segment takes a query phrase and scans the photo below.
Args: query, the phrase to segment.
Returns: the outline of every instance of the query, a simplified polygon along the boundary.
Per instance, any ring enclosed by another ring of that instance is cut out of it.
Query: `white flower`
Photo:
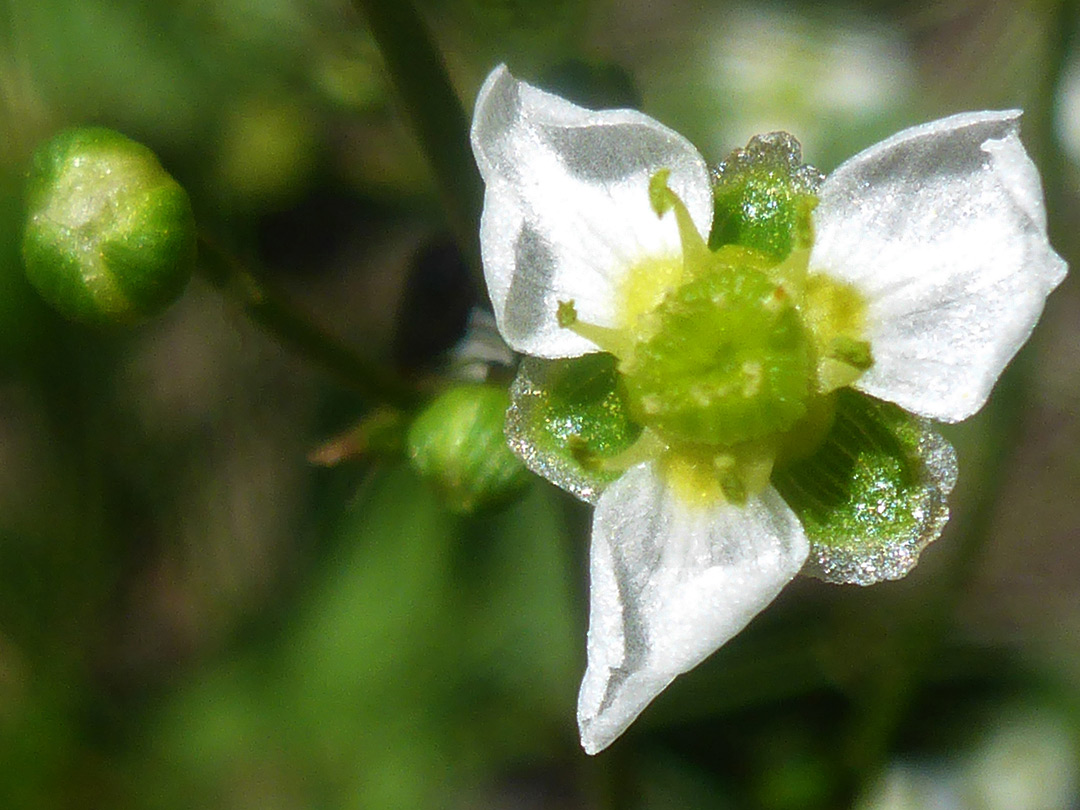
[[[1031,333],[1047,295],[1064,277],[1066,266],[1048,244],[1039,178],[1018,137],[1019,112],[964,113],[902,132],[852,158],[826,179],[819,192],[809,270],[852,285],[863,297],[874,364],[853,386],[924,417],[961,421],[983,406],[998,375]],[[487,78],[476,103],[471,140],[486,187],[481,233],[484,269],[499,329],[514,350],[543,358],[569,358],[600,350],[596,343],[559,324],[559,303],[571,301],[582,324],[617,329],[620,325],[620,284],[646,261],[679,262],[683,244],[674,214],[658,217],[650,201],[650,183],[661,171],[702,238],[708,237],[714,206],[709,172],[702,157],[686,139],[638,111],[590,111],[518,81],[501,65]],[[592,536],[588,663],[577,706],[582,745],[591,754],[609,746],[662,689],[740,631],[799,572],[809,552],[800,520],[768,484],[740,504],[683,497],[656,458],[632,466],[597,497]]]

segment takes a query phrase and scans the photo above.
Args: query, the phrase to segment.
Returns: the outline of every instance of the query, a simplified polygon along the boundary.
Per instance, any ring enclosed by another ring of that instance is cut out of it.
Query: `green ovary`
[[[834,390],[851,384],[873,363],[869,344],[864,339],[866,305],[853,287],[808,269],[809,249],[792,250],[783,260],[749,245],[729,244],[709,250],[681,201],[666,185],[666,174],[659,173],[649,189],[658,216],[674,210],[682,243],[682,257],[648,257],[629,269],[619,290],[619,311],[614,328],[579,322],[572,301],[559,304],[559,322],[616,356],[626,409],[632,421],[645,430],[625,457],[637,463],[643,453],[658,460],[672,488],[688,503],[708,504],[719,496],[738,504],[767,487],[774,464],[783,466],[812,454],[828,434],[835,409]]]
[[[812,342],[788,291],[768,275],[769,260],[757,251],[731,246],[711,254],[708,266],[695,269],[689,280],[669,292],[652,312],[637,320],[633,352],[621,363],[632,416],[670,443],[721,448],[756,440],[789,430],[806,412],[814,375]]]

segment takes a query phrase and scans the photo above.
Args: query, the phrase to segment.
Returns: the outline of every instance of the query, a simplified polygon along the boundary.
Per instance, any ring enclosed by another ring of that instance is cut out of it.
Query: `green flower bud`
[[[70,319],[98,325],[135,323],[160,311],[181,293],[193,269],[196,247],[196,229],[188,194],[161,166],[153,152],[117,132],[102,128],[78,128],[64,131],[40,147],[33,156],[27,182],[27,217],[22,248],[27,277],[45,300]]]
[[[526,469],[509,449],[503,428],[509,397],[505,389],[490,385],[467,385],[450,389],[437,397],[424,408],[409,428],[406,439],[408,455],[417,471],[437,488],[451,510],[460,513],[469,513],[505,500],[529,481]]]

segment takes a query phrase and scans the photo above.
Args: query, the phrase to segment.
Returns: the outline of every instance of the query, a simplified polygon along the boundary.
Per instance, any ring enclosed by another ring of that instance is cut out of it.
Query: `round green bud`
[[[88,127],[65,130],[37,149],[29,169],[26,195],[27,215],[22,247],[26,276],[45,300],[70,319],[94,325],[133,324],[161,311],[181,293],[193,270],[196,248],[196,229],[191,205],[185,190],[164,170],[151,150],[110,129]]]
[[[435,485],[451,510],[460,513],[469,513],[505,500],[528,481],[528,474],[521,462],[509,449],[504,432],[504,423],[510,397],[505,389],[493,385],[475,384],[449,389],[438,396],[422,410],[409,428],[406,439],[407,452],[416,470]]]

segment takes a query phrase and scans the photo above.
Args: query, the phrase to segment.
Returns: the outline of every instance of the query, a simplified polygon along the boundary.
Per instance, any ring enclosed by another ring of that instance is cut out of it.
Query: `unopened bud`
[[[134,323],[161,311],[180,294],[191,274],[196,252],[196,229],[188,194],[162,167],[151,150],[112,130],[91,127],[66,130],[39,147],[32,160],[27,181],[27,216],[22,248],[27,277],[43,297],[69,319],[98,325]]]
[[[407,436],[407,450],[414,467],[435,486],[453,511],[465,514],[504,501],[527,482],[528,475],[523,465],[509,449],[504,432],[504,422],[509,400],[506,390],[495,385],[465,385],[447,390],[425,407],[410,427]]]

